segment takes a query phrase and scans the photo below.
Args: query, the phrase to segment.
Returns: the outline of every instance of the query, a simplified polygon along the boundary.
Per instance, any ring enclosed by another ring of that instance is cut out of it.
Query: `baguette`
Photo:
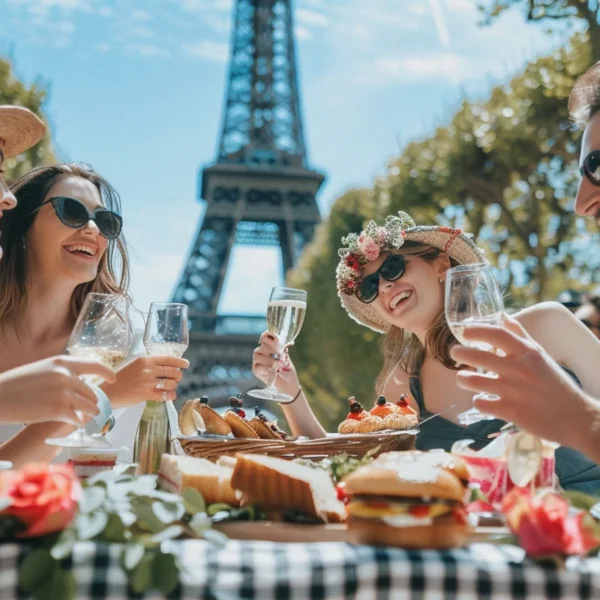
[[[326,522],[342,522],[347,518],[343,503],[338,500],[334,486],[327,472],[317,467],[313,468],[308,466],[277,458],[262,455],[238,454],[231,481],[233,488],[241,492],[243,503],[255,503],[267,511],[272,510],[294,509],[319,518]]]

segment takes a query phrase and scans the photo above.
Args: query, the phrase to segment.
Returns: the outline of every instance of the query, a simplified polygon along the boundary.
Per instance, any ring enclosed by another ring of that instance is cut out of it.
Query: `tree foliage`
[[[47,122],[43,112],[43,106],[47,93],[43,85],[36,83],[29,86],[21,82],[15,75],[9,61],[0,58],[0,104],[18,105],[29,109],[40,117],[43,121]],[[9,182],[29,171],[34,167],[55,162],[55,159],[48,131],[43,140],[33,148],[12,159],[6,160],[6,172],[5,177]]]
[[[586,25],[594,62],[600,60],[600,5],[597,1],[581,0],[480,0],[479,7],[484,19],[484,23],[488,24],[513,7],[521,8],[524,12],[526,19],[530,21],[543,21],[548,23],[567,20],[584,22]]]
[[[382,362],[377,335],[355,324],[342,309],[335,292],[335,269],[341,237],[350,231],[359,231],[370,218],[380,219],[401,209],[410,213],[418,223],[434,223],[457,226],[473,233],[493,263],[497,266],[508,295],[507,304],[520,306],[555,297],[564,287],[579,287],[589,281],[592,238],[573,217],[572,206],[578,179],[576,155],[580,133],[574,130],[567,115],[567,98],[575,80],[590,64],[589,46],[578,36],[568,47],[536,61],[505,85],[495,87],[484,101],[464,101],[448,125],[438,128],[429,138],[409,144],[400,156],[389,162],[386,174],[378,179],[371,190],[352,190],[338,199],[289,281],[308,290],[309,306],[306,322],[292,355],[313,405],[328,427],[334,428],[347,410],[344,399],[353,394],[367,406],[374,400],[374,380]]]

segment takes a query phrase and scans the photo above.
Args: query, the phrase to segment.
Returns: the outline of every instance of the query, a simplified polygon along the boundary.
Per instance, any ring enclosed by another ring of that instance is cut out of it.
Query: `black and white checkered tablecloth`
[[[185,600],[198,599],[230,600],[236,598],[280,599],[291,598],[378,600],[383,599],[455,599],[459,600],[492,599],[600,599],[600,558],[582,560],[570,558],[565,569],[539,565],[523,559],[523,552],[516,547],[475,544],[465,549],[450,551],[410,551],[335,543],[301,544],[231,541],[222,549],[201,541],[171,542],[187,567],[179,586],[169,598]],[[77,598],[116,600],[139,598],[128,589],[126,578],[119,565],[120,546],[84,542],[76,545],[72,566],[77,585]],[[0,546],[0,600],[9,600],[27,597],[19,594],[17,587],[17,565],[27,552],[27,547],[12,544]],[[161,594],[153,593],[144,598],[161,598]]]

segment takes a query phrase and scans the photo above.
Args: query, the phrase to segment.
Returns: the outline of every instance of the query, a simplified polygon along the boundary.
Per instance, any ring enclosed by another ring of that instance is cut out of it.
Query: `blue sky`
[[[46,107],[60,159],[88,161],[115,186],[123,198],[126,236],[132,248],[133,288],[136,305],[144,310],[151,301],[169,299],[199,224],[203,208],[197,201],[199,167],[215,159],[222,117],[233,0],[0,0],[0,55],[11,57],[19,77],[30,83],[41,78],[50,88]],[[525,23],[519,10],[508,13],[492,27],[479,28],[476,0],[295,0],[295,20],[303,114],[311,165],[328,173],[319,201],[324,215],[336,197],[352,186],[368,186],[383,170],[387,160],[412,139],[423,137],[451,117],[461,98],[484,95],[492,84],[506,80],[528,61],[561,43],[561,35],[548,35],[541,26]],[[237,248],[221,306],[221,312],[263,313],[271,286],[280,282],[278,255],[268,250]]]

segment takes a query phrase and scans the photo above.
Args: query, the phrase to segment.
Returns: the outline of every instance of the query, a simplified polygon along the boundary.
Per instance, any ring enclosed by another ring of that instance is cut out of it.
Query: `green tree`
[[[18,105],[29,109],[47,123],[43,110],[43,105],[47,94],[42,84],[38,82],[28,86],[20,81],[15,77],[10,61],[0,58],[0,104]],[[17,157],[6,161],[6,180],[11,181],[24,174],[34,167],[55,162],[55,159],[49,133],[47,132],[43,140],[34,147],[28,150]]]
[[[587,25],[588,36],[594,61],[600,60],[600,5],[597,1],[581,0],[481,0],[479,6],[484,18],[484,23],[488,24],[505,12],[514,7],[520,7],[524,12],[527,20],[534,21],[554,22],[567,20],[582,21]]]
[[[306,321],[292,354],[303,384],[319,417],[331,431],[347,411],[345,400],[351,394],[367,405],[374,400],[374,381],[382,363],[378,334],[355,324],[342,309],[335,292],[335,274],[341,237],[351,231],[359,231],[371,217],[381,221],[384,215],[405,209],[420,223],[437,223],[461,227],[475,234],[479,245],[485,247],[491,261],[502,269],[509,305],[529,305],[543,299],[553,299],[564,287],[583,287],[600,265],[590,265],[590,256],[600,256],[597,240],[573,218],[572,204],[578,180],[576,155],[580,134],[572,128],[567,112],[567,98],[577,76],[591,63],[589,47],[582,36],[576,36],[568,47],[534,62],[507,84],[494,87],[486,100],[464,102],[447,125],[437,129],[430,137],[409,144],[400,156],[389,162],[387,173],[376,181],[371,190],[351,190],[338,199],[294,272],[290,273],[290,284],[308,289],[309,305]]]

